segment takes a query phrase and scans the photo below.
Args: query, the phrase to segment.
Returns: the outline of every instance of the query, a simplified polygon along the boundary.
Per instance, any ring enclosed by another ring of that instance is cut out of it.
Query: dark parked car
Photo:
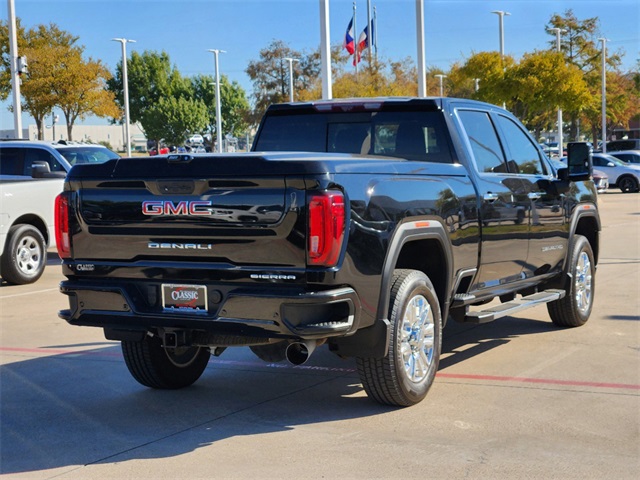
[[[616,140],[607,142],[606,147],[608,153],[627,150],[640,150],[640,139],[625,139],[621,140]]]

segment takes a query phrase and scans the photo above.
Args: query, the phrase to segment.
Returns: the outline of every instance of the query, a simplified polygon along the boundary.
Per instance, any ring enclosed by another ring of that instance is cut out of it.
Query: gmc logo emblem
[[[142,212],[144,215],[155,216],[177,216],[181,215],[186,216],[210,216],[213,214],[209,207],[213,206],[211,201],[182,201],[175,203],[172,201],[146,201],[142,203]]]

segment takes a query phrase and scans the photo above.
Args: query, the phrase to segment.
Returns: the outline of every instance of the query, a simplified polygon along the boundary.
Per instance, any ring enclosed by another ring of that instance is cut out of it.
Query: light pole
[[[222,153],[222,122],[221,113],[220,90],[219,65],[218,58],[220,53],[226,53],[226,51],[217,49],[208,49],[208,51],[213,53],[215,58],[216,94],[216,127],[217,149],[217,153]]]
[[[123,86],[124,96],[125,118],[125,139],[127,155],[129,158],[131,155],[130,127],[129,104],[128,85],[127,64],[126,43],[134,43],[137,41],[124,38],[113,38],[112,41],[116,41],[121,43],[122,53],[122,68]],[[158,144],[157,151],[159,152],[160,148]]]
[[[494,11],[490,12],[499,15],[499,32],[500,52],[501,60],[503,63],[503,72],[505,68],[504,65],[504,54],[505,56],[504,47],[504,16],[507,15],[507,16],[512,15],[508,12],[504,11]],[[503,108],[507,109],[506,108],[506,104],[507,103],[503,102]]]
[[[563,113],[561,108],[559,106],[557,114],[558,141],[559,151],[559,157],[563,157]],[[551,28],[550,30],[556,32],[556,44],[557,52],[561,53],[561,34],[567,32],[567,29],[555,28]]]
[[[18,53],[17,34],[15,10],[14,0],[8,0],[8,25],[10,56],[10,66],[13,104],[14,124],[14,137],[21,140],[23,134],[22,127],[21,95],[20,90],[20,73],[18,67]]]
[[[607,38],[598,38],[598,41],[602,42],[602,103],[602,152],[606,154],[606,46]]]
[[[504,60],[504,24],[503,20],[505,15],[510,17],[511,13],[504,11],[494,11],[490,12],[499,15],[499,32],[500,50],[500,54],[502,59]]]
[[[436,74],[435,77],[439,78],[439,89],[440,97],[443,97],[443,78],[446,78],[447,76],[448,75],[440,74]]]
[[[290,98],[290,102],[294,102],[294,89],[293,68],[293,62],[299,62],[299,59],[285,57],[284,60],[287,60],[289,63],[289,78]]]
[[[53,141],[55,142],[56,140],[55,127],[59,119],[59,116],[54,114],[53,110],[52,112],[52,127]]]
[[[474,88],[475,92],[478,92],[479,88],[479,83],[480,79],[478,78],[474,78]]]

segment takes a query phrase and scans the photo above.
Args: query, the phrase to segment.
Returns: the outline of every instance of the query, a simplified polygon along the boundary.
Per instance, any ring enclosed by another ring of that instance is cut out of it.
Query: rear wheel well
[[[597,222],[595,217],[591,216],[583,216],[579,220],[574,233],[586,237],[590,244],[593,252],[596,264],[598,263],[599,251],[599,239]]]
[[[28,214],[29,215],[24,215],[18,218],[13,222],[12,226],[20,224],[27,224],[31,225],[40,231],[45,240],[47,246],[51,245],[50,244],[49,232],[46,224],[43,219],[36,215]]]
[[[426,239],[408,242],[404,244],[396,262],[395,269],[409,269],[418,270],[426,274],[431,281],[436,292],[441,308],[444,309],[447,289],[447,269],[445,253],[441,244],[438,240],[432,239]]]

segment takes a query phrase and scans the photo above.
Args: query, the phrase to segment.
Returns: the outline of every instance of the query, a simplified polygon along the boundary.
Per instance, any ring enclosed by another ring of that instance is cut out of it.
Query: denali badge
[[[192,250],[212,250],[212,244],[206,244],[184,243],[162,243],[148,242],[148,249],[169,249]]]
[[[142,212],[144,215],[155,216],[211,216],[213,213],[209,207],[213,206],[211,201],[182,201],[175,203],[172,201],[159,201],[146,201],[142,202]]]

